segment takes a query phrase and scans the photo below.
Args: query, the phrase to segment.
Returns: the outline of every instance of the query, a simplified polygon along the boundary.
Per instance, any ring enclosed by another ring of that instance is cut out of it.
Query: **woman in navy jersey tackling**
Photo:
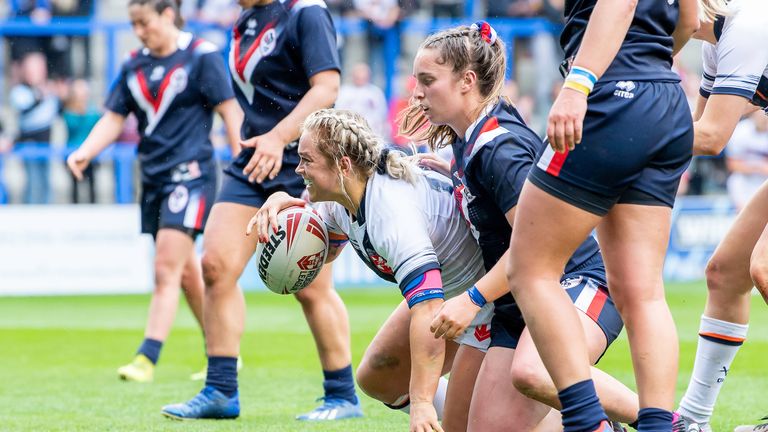
[[[217,170],[209,137],[214,110],[223,118],[231,144],[236,147],[242,114],[235,100],[221,55],[212,44],[180,30],[182,25],[177,2],[169,0],[130,0],[128,9],[134,32],[144,45],[126,60],[106,102],[106,112],[80,147],[68,157],[67,164],[78,180],[91,160],[118,138],[125,119],[132,112],[138,119],[141,138],[138,150],[142,171],[142,232],[153,235],[156,248],[154,267],[155,282],[144,339],[133,362],[118,369],[119,376],[124,380],[144,382],[152,381],[162,344],[167,337],[176,314],[180,286],[197,321],[202,325],[203,282],[198,258],[194,249],[194,238],[202,232],[215,197]]]
[[[556,390],[548,376],[528,333],[519,308],[507,289],[505,277],[507,262],[510,232],[520,224],[515,215],[521,187],[544,144],[525,124],[514,107],[501,96],[506,66],[505,47],[491,26],[481,21],[470,27],[463,26],[442,31],[429,37],[418,50],[413,69],[417,82],[411,106],[403,116],[402,132],[428,142],[433,149],[452,143],[453,159],[450,168],[435,156],[425,156],[421,164],[444,172],[453,179],[455,198],[481,249],[488,274],[463,294],[446,301],[430,326],[437,336],[453,338],[465,331],[479,309],[492,300],[495,306],[491,329],[491,344],[479,370],[469,413],[468,429],[474,431],[505,430],[533,431],[554,407],[559,409]],[[603,263],[597,243],[593,238],[587,238],[573,254],[561,275],[562,291],[569,295],[582,320],[569,333],[585,334],[589,344],[589,359],[594,364],[620,332],[622,323],[607,290]],[[634,422],[638,399],[631,391],[608,375],[594,368],[600,392],[613,402],[610,407],[612,420]],[[599,431],[611,430],[612,426],[606,422]],[[463,355],[478,355],[470,350]]]
[[[671,211],[680,177],[692,158],[693,130],[690,111],[677,74],[671,70],[673,53],[699,28],[694,0],[640,1],[572,0],[565,3],[566,24],[561,37],[569,71],[565,83],[550,112],[547,133],[549,144],[528,176],[520,196],[516,218],[519,228],[512,232],[508,273],[510,288],[521,309],[533,339],[559,393],[565,431],[594,431],[606,417],[590,377],[588,345],[582,334],[568,331],[578,325],[579,319],[559,285],[561,274],[572,254],[596,227],[612,296],[627,328],[639,396],[638,431],[671,431],[678,358],[676,329],[664,297],[662,270],[670,228]]]
[[[189,402],[163,407],[163,415],[175,418],[233,418],[239,416],[239,404],[236,365],[245,318],[245,302],[237,281],[257,246],[257,238],[244,236],[243,228],[272,192],[282,191],[299,198],[304,188],[303,180],[294,171],[299,161],[296,148],[300,125],[308,115],[318,109],[332,106],[337,96],[340,80],[334,25],[324,3],[319,0],[240,0],[243,11],[234,26],[229,62],[236,97],[245,114],[241,132],[243,150],[226,169],[221,191],[213,208],[204,238],[203,274],[206,285],[204,323],[209,361],[205,389]],[[298,420],[330,420],[361,416],[362,412],[355,392],[352,371],[347,311],[332,285],[331,270],[328,265],[312,284],[296,294],[316,341],[324,376],[324,403],[312,412],[299,416]]]

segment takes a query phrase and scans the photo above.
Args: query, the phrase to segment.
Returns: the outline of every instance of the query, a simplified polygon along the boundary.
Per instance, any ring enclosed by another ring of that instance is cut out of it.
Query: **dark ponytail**
[[[181,8],[182,0],[129,0],[129,6],[134,5],[150,5],[159,15],[168,8],[170,8],[174,11],[175,15],[174,23],[177,28],[182,29],[185,23],[181,13]]]

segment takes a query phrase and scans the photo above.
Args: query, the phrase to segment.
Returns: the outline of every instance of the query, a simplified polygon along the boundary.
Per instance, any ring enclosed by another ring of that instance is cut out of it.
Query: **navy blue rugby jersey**
[[[678,0],[638,0],[636,11],[626,36],[616,57],[600,79],[602,81],[620,81],[624,80],[647,81],[655,80],[670,81],[679,81],[679,76],[671,70],[673,42],[672,34],[678,21],[679,11]],[[565,11],[566,23],[561,35],[560,42],[567,58],[573,58],[579,49],[588,21],[598,0],[565,0]]]
[[[522,188],[530,170],[534,165],[538,153],[543,150],[544,143],[524,122],[513,106],[503,102],[488,111],[469,127],[464,138],[457,139],[453,144],[454,157],[451,166],[455,197],[463,215],[470,227],[481,248],[486,269],[492,268],[510,246],[511,229],[505,214],[517,204]],[[596,240],[590,236],[577,250],[566,265],[565,272],[569,273],[600,252]]]
[[[235,98],[222,57],[214,45],[185,32],[181,32],[178,39],[178,50],[169,56],[158,58],[152,56],[146,48],[131,53],[123,65],[119,77],[113,85],[105,104],[107,109],[124,116],[134,112],[138,120],[140,137],[138,151],[142,169],[142,180],[146,183],[164,183],[184,181],[204,176],[212,167],[213,148],[209,136],[213,120],[213,108],[226,100]]]
[[[268,132],[291,112],[310,88],[309,77],[326,70],[340,70],[335,28],[324,2],[320,0],[279,0],[269,4],[244,10],[234,26],[230,49],[229,64],[236,96],[246,116],[241,130],[242,138],[250,138]]]

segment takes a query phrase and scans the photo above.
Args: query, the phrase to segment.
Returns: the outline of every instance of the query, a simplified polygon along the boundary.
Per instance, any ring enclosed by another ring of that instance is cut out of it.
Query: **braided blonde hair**
[[[452,71],[456,76],[472,69],[477,75],[477,83],[480,94],[484,98],[481,104],[481,108],[501,101],[505,79],[506,65],[506,50],[501,38],[497,38],[491,43],[484,40],[480,32],[467,26],[459,26],[441,31],[430,36],[421,44],[419,50],[435,49],[439,52],[438,63],[452,66]],[[426,117],[416,100],[412,98],[409,106],[398,115],[399,131],[401,135],[412,137],[415,141],[426,141],[432,151],[452,143],[458,137],[449,125],[432,125]]]
[[[715,22],[717,15],[725,16],[729,15],[728,6],[728,0],[699,0],[698,2],[700,7],[699,11],[700,19],[707,22]]]
[[[417,172],[414,160],[396,151],[386,152],[386,160],[381,160],[384,154],[384,146],[380,138],[373,132],[365,119],[359,114],[350,110],[328,109],[321,109],[309,115],[304,122],[302,128],[303,133],[311,133],[315,140],[319,151],[340,170],[339,163],[343,157],[348,157],[355,168],[366,179],[372,176],[378,168],[382,168],[385,173],[396,179],[403,179],[413,184]]]

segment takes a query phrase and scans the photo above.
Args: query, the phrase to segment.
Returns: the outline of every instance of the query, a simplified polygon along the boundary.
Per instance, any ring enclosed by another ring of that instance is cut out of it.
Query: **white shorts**
[[[461,345],[466,345],[477,349],[483,352],[487,352],[491,341],[491,320],[493,316],[494,308],[493,302],[488,302],[477,314],[475,318],[470,325],[461,336],[456,337],[453,341]]]

